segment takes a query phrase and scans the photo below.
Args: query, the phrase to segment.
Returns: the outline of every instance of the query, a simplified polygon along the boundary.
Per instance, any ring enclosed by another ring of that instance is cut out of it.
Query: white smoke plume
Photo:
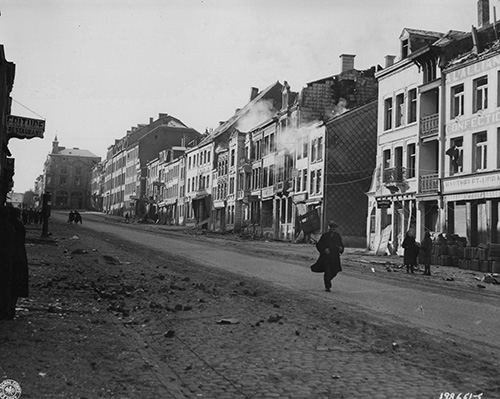
[[[277,141],[277,150],[285,150],[291,152],[298,149],[298,146],[302,139],[308,139],[316,130],[321,128],[321,122],[315,121],[303,126],[296,128],[288,128],[282,131],[278,134]]]
[[[251,130],[255,127],[269,119],[274,116],[277,110],[274,108],[272,100],[261,100],[252,106],[238,122],[236,127],[239,131],[243,132],[247,132]]]

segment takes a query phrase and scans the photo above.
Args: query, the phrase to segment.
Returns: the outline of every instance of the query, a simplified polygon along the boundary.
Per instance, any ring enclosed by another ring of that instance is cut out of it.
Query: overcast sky
[[[36,118],[40,115],[46,120],[45,138],[26,140],[11,139],[9,147],[15,159],[14,191],[23,192],[33,187],[35,178],[42,173],[43,163],[56,133],[61,146],[84,148],[102,157],[115,138],[123,137],[129,128],[167,112],[201,132],[228,118],[248,101],[251,86],[263,88],[277,81],[288,81],[293,91],[298,91],[308,82],[338,73],[341,53],[356,54],[355,67],[363,70],[377,64],[383,65],[385,54],[399,55],[399,35],[404,27],[446,32],[451,29],[470,30],[472,24],[477,25],[477,0],[140,0],[3,0],[0,4],[0,43],[4,45],[7,59],[16,64],[12,114]],[[491,5],[500,6],[500,0],[490,0]],[[18,102],[37,113],[32,113]]]

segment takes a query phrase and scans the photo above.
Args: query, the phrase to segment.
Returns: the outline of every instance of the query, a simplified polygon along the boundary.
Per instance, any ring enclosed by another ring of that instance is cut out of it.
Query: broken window
[[[464,85],[460,84],[451,88],[451,119],[458,117],[456,116],[464,115]]]
[[[477,112],[477,111],[486,109],[488,105],[488,81],[487,76],[483,76],[473,81],[473,112]]]

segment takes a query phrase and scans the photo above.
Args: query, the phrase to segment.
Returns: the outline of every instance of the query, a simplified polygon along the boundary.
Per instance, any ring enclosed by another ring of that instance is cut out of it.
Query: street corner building
[[[52,151],[48,154],[45,162],[43,171],[41,192],[51,194],[52,209],[92,209],[91,204],[91,191],[92,169],[100,162],[100,158],[89,151],[77,148],[68,148],[60,146],[56,135],[52,145]]]
[[[8,148],[9,137],[7,131],[7,121],[11,111],[11,104],[12,100],[10,96],[14,84],[15,68],[14,62],[7,61],[5,57],[4,46],[0,44],[0,118],[1,122],[0,129],[0,206],[5,205],[7,199],[7,195],[11,190],[13,186],[14,164],[14,159]]]
[[[400,59],[395,63],[390,62],[385,69],[377,73],[379,84],[379,99],[377,164],[369,194],[369,209],[367,234],[369,247],[380,254],[390,251],[401,252],[401,244],[407,229],[415,228],[417,240],[422,240],[426,230],[439,237],[441,249],[433,252],[433,263],[466,267],[486,271],[496,270],[495,245],[500,240],[498,218],[500,194],[500,48],[497,22],[490,23],[488,0],[479,0],[478,5],[478,27],[469,32],[451,30],[446,33],[404,29],[400,37],[401,51]],[[480,247],[483,252],[474,249]]]

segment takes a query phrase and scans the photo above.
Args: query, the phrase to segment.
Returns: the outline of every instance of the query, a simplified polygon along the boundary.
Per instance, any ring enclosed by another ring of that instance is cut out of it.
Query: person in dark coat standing
[[[28,285],[28,264],[25,243],[26,231],[21,219],[21,215],[19,210],[14,208],[8,208],[9,212],[9,221],[14,230],[13,241],[13,276],[11,296],[11,308],[10,315],[12,319],[15,315],[15,308],[19,297],[28,297],[29,290]]]
[[[423,240],[420,247],[420,257],[421,261],[424,265],[425,269],[423,274],[426,275],[431,276],[430,269],[432,250],[432,241],[429,232],[426,232]]]
[[[12,296],[14,276],[14,245],[13,238],[15,233],[13,228],[8,219],[8,211],[6,207],[0,206],[0,320],[12,319]]]
[[[341,270],[340,254],[342,254],[344,250],[344,246],[340,234],[336,232],[337,224],[330,220],[329,225],[329,230],[321,236],[320,240],[317,242],[316,247],[320,254],[318,261],[323,266],[324,272],[324,279],[325,291],[330,292],[332,285],[332,280]]]
[[[419,248],[415,240],[414,232],[411,228],[407,233],[403,241],[402,246],[404,249],[404,263],[406,267],[408,273],[414,273],[414,269],[417,264],[417,259]]]

